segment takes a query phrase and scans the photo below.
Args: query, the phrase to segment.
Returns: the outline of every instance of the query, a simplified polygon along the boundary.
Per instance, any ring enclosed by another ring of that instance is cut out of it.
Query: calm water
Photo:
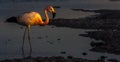
[[[40,12],[42,16],[44,15],[42,12],[42,10],[45,6],[50,5],[54,5],[61,6],[61,8],[60,9],[56,9],[57,13],[56,19],[57,18],[77,18],[84,17],[92,15],[95,15],[95,13],[85,12],[80,11],[76,12],[69,9],[73,8],[90,9],[120,9],[120,2],[111,2],[107,0],[71,0],[63,1],[65,0],[59,1],[41,1],[37,2],[33,1],[32,0],[28,2],[29,1],[23,2],[25,1],[19,0],[22,2],[20,2],[13,0],[1,0],[0,3],[0,60],[8,58],[16,58],[16,57],[20,58],[22,57],[21,52],[21,46],[22,38],[24,30],[24,27],[16,24],[12,24],[4,23],[5,19],[11,16],[16,16],[24,12],[29,11],[36,11]],[[91,50],[91,46],[88,44],[92,41],[96,41],[93,39],[92,39],[85,37],[78,36],[78,34],[81,34],[86,33],[84,32],[89,30],[78,29],[74,29],[61,27],[56,27],[52,28],[52,26],[48,26],[42,27],[36,26],[31,28],[31,38],[32,42],[33,52],[32,56],[48,56],[59,55],[63,56],[72,55],[76,57],[81,57],[91,59],[96,59],[104,55],[104,56],[108,56],[108,58],[115,58],[119,59],[120,56],[118,55],[111,54],[105,53],[98,53],[89,51],[90,48]],[[27,41],[24,43],[26,44],[25,49],[27,55],[28,51],[29,46]],[[82,54],[83,52],[87,52],[88,54],[87,56],[83,56]],[[61,51],[66,51],[67,53],[63,55],[64,54],[60,54]],[[62,40],[57,40],[57,39],[61,39]],[[20,28],[23,27],[23,29]]]
[[[111,54],[103,53],[98,53],[89,51],[90,48],[91,50],[91,46],[89,45],[91,41],[95,41],[96,40],[85,37],[78,36],[78,34],[82,34],[86,32],[84,31],[90,31],[88,30],[78,29],[64,28],[60,27],[50,28],[53,26],[48,26],[42,27],[36,26],[31,28],[31,38],[33,50],[32,56],[53,56],[58,55],[65,56],[72,55],[76,57],[79,57],[91,59],[96,59],[100,57],[101,56],[107,56],[109,58],[118,58],[118,60],[120,56],[115,55]],[[22,38],[24,29],[21,29],[19,25],[15,24],[1,23],[0,26],[1,30],[0,35],[1,33],[0,38],[0,59],[11,58],[21,58],[22,56],[21,50]],[[28,54],[29,52],[29,46],[27,40],[25,43],[26,47],[25,45],[25,51],[26,53],[24,54]],[[82,53],[85,52],[89,54],[87,56],[83,56]],[[66,52],[66,54],[62,54],[59,52],[61,52],[64,51]],[[58,40],[59,39],[61,40]]]

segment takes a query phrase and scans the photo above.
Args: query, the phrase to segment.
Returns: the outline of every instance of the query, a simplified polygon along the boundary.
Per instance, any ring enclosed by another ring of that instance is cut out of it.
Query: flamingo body
[[[40,23],[43,24],[44,22],[43,23],[42,18],[38,12],[28,12],[26,13],[25,13],[19,16],[18,19],[18,23],[24,25],[28,26],[28,25],[32,26],[33,25],[39,25]]]

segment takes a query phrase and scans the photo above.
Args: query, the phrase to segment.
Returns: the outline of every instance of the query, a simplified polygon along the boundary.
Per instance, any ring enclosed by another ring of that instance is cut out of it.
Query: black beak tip
[[[53,20],[55,18],[56,14],[57,13],[53,13]]]

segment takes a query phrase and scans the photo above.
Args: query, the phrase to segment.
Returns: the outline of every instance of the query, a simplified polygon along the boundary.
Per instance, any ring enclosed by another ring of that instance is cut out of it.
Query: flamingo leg
[[[25,57],[24,52],[24,43],[26,35],[27,30],[27,26],[24,32],[23,39],[22,47],[22,51],[23,57]]]
[[[28,29],[27,33],[28,31],[28,38],[30,49],[29,57],[30,56],[31,56],[32,51],[32,47],[31,43],[30,39],[31,41],[30,36],[30,25],[28,25],[27,31]]]

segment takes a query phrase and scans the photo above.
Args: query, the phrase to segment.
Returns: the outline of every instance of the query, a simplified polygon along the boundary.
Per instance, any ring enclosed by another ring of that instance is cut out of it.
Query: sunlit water
[[[56,1],[48,1],[34,2],[36,1],[28,2],[6,2],[3,0],[5,2],[1,2],[0,7],[0,60],[4,59],[13,58],[21,58],[22,56],[21,50],[22,38],[24,31],[24,27],[13,23],[13,24],[4,23],[5,19],[12,16],[16,16],[24,12],[29,11],[36,11],[40,12],[42,16],[44,16],[42,8],[43,9],[48,5],[54,5],[61,6],[61,8],[57,9],[56,8],[57,14],[56,18],[77,18],[84,17],[92,15],[95,15],[96,13],[85,12],[79,11],[73,11],[69,9],[74,8],[91,9],[120,9],[118,6],[120,5],[119,2],[111,2],[107,0],[91,0],[93,1],[85,0],[78,0]],[[43,27],[37,26],[33,26],[35,27],[31,27],[31,31],[30,31],[33,50],[32,56],[53,56],[57,55],[64,56],[72,55],[72,56],[85,58],[92,59],[97,59],[101,57],[99,56],[106,56],[109,58],[114,58],[120,60],[119,58],[120,56],[118,55],[110,54],[106,53],[102,53],[92,52],[88,50],[91,49],[90,42],[92,41],[96,41],[96,40],[86,37],[79,36],[79,34],[82,34],[86,32],[84,31],[88,31],[90,30],[79,29],[75,29],[62,27],[48,26]],[[29,51],[29,49],[28,41],[25,42],[25,43],[25,51],[27,55]],[[83,56],[82,53],[85,52],[89,54],[87,56]],[[66,54],[61,54],[61,52],[65,50]],[[61,40],[58,40],[59,39]]]

